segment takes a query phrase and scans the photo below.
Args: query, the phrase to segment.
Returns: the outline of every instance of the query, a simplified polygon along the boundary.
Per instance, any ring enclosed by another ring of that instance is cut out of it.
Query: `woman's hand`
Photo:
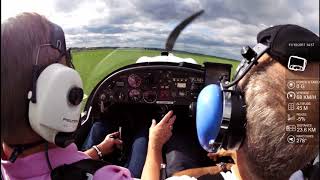
[[[173,115],[173,111],[169,111],[157,125],[156,120],[152,120],[152,124],[149,130],[149,137],[148,150],[145,163],[142,174],[141,179],[144,180],[154,180],[159,179],[160,175],[160,165],[163,160],[162,159],[162,148],[164,144],[168,141],[172,134],[173,124],[176,118],[177,117]]]
[[[157,125],[156,120],[152,120],[152,124],[149,130],[149,146],[151,146],[151,148],[155,148],[159,150],[161,150],[163,146],[169,139],[172,135],[173,124],[175,121],[176,117],[177,116],[173,115],[173,111],[169,111]]]
[[[114,149],[122,145],[122,141],[119,139],[118,138],[120,133],[118,132],[113,132],[115,133],[108,134],[102,142],[98,145],[97,146],[104,156],[105,155],[109,154],[114,151]]]

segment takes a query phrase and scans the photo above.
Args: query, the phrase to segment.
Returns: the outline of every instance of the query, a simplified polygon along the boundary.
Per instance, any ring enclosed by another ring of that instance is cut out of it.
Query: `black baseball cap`
[[[309,62],[320,62],[319,36],[309,30],[304,28],[297,25],[289,24],[285,25],[279,25],[267,28],[258,33],[257,38],[257,42],[269,46],[267,53],[273,58],[281,63],[282,65],[287,66],[290,56],[297,56],[305,59]]]

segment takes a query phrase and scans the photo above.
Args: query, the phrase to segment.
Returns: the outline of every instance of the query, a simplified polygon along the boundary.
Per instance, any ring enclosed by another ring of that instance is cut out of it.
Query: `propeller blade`
[[[176,41],[176,40],[183,29],[195,19],[201,15],[202,13],[203,15],[204,10],[200,10],[189,17],[187,18],[183,21],[177,26],[175,28],[170,34],[166,42],[166,51],[171,52],[173,48]]]

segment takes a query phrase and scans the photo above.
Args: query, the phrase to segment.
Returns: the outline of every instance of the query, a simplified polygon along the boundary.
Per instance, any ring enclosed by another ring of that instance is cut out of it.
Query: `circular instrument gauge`
[[[129,95],[130,99],[134,101],[135,102],[139,101],[140,100],[142,95],[141,96],[141,91],[140,91],[136,89],[131,89],[133,90],[129,91]]]
[[[134,88],[138,88],[141,84],[142,80],[139,76],[135,74],[131,74],[128,78],[128,82],[131,87]]]
[[[145,91],[143,94],[143,98],[146,103],[154,103],[157,99],[157,93],[155,91],[151,91],[152,90],[148,91]]]

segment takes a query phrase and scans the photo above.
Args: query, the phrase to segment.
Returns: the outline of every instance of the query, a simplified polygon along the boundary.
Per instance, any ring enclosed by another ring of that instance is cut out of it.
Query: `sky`
[[[254,46],[256,43],[256,36],[259,31],[271,26],[281,24],[296,24],[304,27],[319,35],[319,0],[175,0],[177,1],[169,0],[1,0],[1,22],[22,12],[36,12],[47,17],[51,21],[61,26],[64,30],[68,47],[99,47],[103,46],[132,47],[141,47],[164,48],[166,40],[172,30],[183,20],[192,14],[204,8],[205,13],[186,28],[180,35],[174,48],[176,50],[181,50],[240,60],[241,58],[240,51],[241,47],[247,45]]]

